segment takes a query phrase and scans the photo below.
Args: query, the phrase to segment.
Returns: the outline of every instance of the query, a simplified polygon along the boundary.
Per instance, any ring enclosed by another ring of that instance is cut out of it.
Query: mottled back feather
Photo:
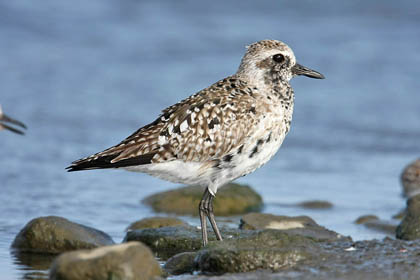
[[[113,168],[144,164],[165,162],[177,159],[187,161],[205,162],[228,154],[231,150],[240,146],[248,135],[258,120],[255,107],[256,102],[254,95],[256,89],[249,87],[247,83],[233,76],[222,80],[176,104],[165,109],[155,121],[141,128],[117,145],[91,156],[76,161],[69,167],[69,171],[100,168]]]

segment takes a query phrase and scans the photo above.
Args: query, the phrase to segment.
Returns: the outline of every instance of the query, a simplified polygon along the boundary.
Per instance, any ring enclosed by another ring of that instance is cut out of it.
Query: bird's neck
[[[239,70],[235,75],[242,80],[246,81],[250,85],[256,87],[260,93],[272,96],[284,100],[289,101],[293,101],[294,96],[293,91],[290,85],[288,80],[284,80],[278,75],[274,73],[268,73],[260,71],[243,71],[243,72]]]

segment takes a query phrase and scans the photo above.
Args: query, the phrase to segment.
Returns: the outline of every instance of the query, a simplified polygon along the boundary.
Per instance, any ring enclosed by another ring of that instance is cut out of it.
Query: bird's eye
[[[285,58],[282,54],[276,54],[273,56],[273,60],[278,63],[280,63],[284,62]]]

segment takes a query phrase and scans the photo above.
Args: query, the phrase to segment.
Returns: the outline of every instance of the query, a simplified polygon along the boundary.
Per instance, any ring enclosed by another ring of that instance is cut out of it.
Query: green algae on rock
[[[55,216],[48,216],[33,219],[20,231],[13,242],[11,247],[16,250],[23,252],[44,253],[53,253],[53,254],[80,249],[90,249],[102,246],[115,244],[114,243],[111,237],[105,233],[96,229],[72,222],[64,218]]]
[[[242,214],[254,211],[260,211],[263,206],[263,202],[261,196],[248,186],[231,183],[224,186],[218,190],[214,204],[215,216],[226,216]],[[204,192],[204,188],[197,186],[189,186],[158,193],[150,196],[144,199],[144,203],[152,207],[157,212],[162,212],[181,215],[198,215],[198,206]]]

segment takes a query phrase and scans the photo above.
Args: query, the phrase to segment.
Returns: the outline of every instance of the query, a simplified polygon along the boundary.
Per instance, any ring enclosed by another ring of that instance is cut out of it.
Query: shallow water
[[[403,167],[420,155],[420,86],[418,66],[420,61],[420,4],[410,1],[354,1],[347,3],[332,1],[267,2],[245,1],[238,2],[214,1],[206,5],[192,1],[62,1],[46,0],[41,3],[28,1],[0,1],[0,73],[0,101],[6,113],[26,123],[29,128],[24,138],[1,130],[0,149],[2,156],[0,162],[0,273],[2,279],[30,278],[45,272],[45,268],[23,258],[13,257],[8,249],[15,235],[32,218],[47,215],[58,215],[105,231],[118,242],[122,240],[126,226],[135,220],[155,214],[139,201],[149,194],[169,189],[176,186],[145,175],[113,170],[68,173],[63,170],[71,161],[114,145],[139,127],[153,120],[161,109],[235,72],[247,44],[266,38],[283,40],[293,48],[299,62],[324,74],[327,79],[319,81],[300,77],[292,81],[297,96],[292,129],[278,154],[262,169],[237,181],[252,185],[262,195],[266,205],[264,212],[288,215],[310,215],[320,224],[356,239],[383,238],[383,234],[354,225],[353,221],[360,215],[372,213],[386,220],[405,206],[398,177]],[[294,203],[315,199],[327,200],[335,204],[332,210],[309,210],[289,206]],[[198,224],[197,218],[182,217],[192,224]]]

